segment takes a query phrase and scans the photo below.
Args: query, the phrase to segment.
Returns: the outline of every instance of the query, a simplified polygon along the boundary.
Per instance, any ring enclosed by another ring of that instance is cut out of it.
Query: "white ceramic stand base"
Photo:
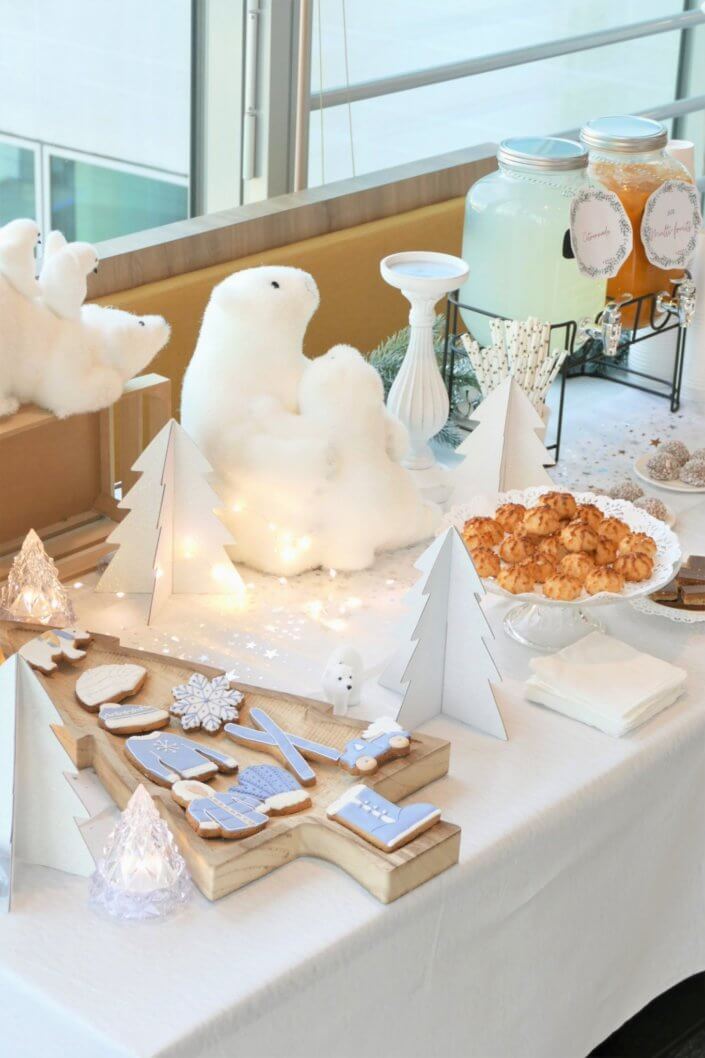
[[[543,652],[555,652],[573,643],[593,631],[603,631],[603,625],[577,606],[544,605],[529,603],[521,603],[508,611],[503,622],[506,633],[513,639],[522,644]]]
[[[467,266],[461,259],[441,253],[419,251],[393,254],[383,259],[380,265],[381,275],[388,284],[400,290],[410,304],[410,340],[404,359],[388,395],[387,408],[409,431],[409,449],[402,463],[411,473],[424,498],[443,504],[450,498],[453,487],[444,468],[438,466],[428,442],[445,426],[449,413],[449,397],[435,355],[433,335],[436,302],[450,291],[462,285],[468,274]]]

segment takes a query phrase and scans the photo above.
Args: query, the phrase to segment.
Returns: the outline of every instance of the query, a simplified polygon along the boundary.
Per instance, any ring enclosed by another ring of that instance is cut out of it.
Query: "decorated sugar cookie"
[[[78,678],[75,688],[76,696],[83,706],[90,711],[97,711],[100,705],[108,703],[116,703],[138,692],[146,679],[147,671],[143,666],[135,664],[108,664],[85,670]]]
[[[360,783],[349,788],[327,808],[326,815],[384,852],[392,852],[408,843],[440,820],[441,810],[428,803],[417,803],[398,807],[375,791]]]
[[[315,773],[304,758],[336,764],[341,756],[338,750],[284,731],[279,726],[267,713],[258,708],[251,708],[249,717],[259,730],[236,724],[226,724],[224,731],[237,742],[254,749],[277,756],[289,771],[305,786],[313,785],[316,780]]]
[[[244,697],[242,693],[230,688],[230,682],[227,676],[221,676],[211,679],[199,673],[194,673],[186,684],[175,687],[172,692],[176,702],[171,708],[171,713],[179,718],[184,731],[202,728],[211,733],[216,733],[224,722],[238,719],[238,707]]]
[[[352,774],[371,774],[383,763],[388,760],[407,755],[410,751],[411,734],[390,718],[384,717],[373,722],[357,737],[348,742],[340,758],[340,765]]]
[[[211,779],[218,771],[233,773],[237,771],[238,765],[235,759],[211,747],[172,733],[155,731],[149,734],[129,737],[124,746],[129,760],[145,775],[160,785],[170,787],[180,779]]]
[[[127,735],[150,732],[168,726],[170,718],[167,710],[148,705],[132,704],[116,704],[110,703],[99,706],[99,725],[114,734]]]
[[[256,833],[265,827],[269,818],[263,812],[258,798],[241,792],[237,785],[225,791],[216,791],[202,783],[185,780],[175,783],[172,789],[172,797],[185,808],[187,821],[200,836],[206,838],[225,838],[229,840],[237,840]]]
[[[25,643],[19,650],[19,654],[34,668],[48,675],[56,670],[58,661],[63,658],[73,664],[86,656],[86,651],[77,649],[76,644],[87,644],[91,639],[91,634],[80,629],[73,628],[47,630],[39,636]]]
[[[295,813],[311,807],[311,799],[306,790],[302,788],[295,778],[284,769],[274,765],[256,765],[245,768],[239,776],[236,789],[240,792],[256,797],[261,804],[261,810],[269,815],[282,815]]]

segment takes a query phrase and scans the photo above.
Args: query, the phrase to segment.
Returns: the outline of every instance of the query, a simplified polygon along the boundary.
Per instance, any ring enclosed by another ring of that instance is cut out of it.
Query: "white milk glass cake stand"
[[[446,254],[427,251],[396,252],[380,262],[381,275],[388,284],[398,289],[410,303],[410,338],[405,357],[388,395],[387,407],[406,427],[409,434],[410,448],[402,462],[411,473],[418,488],[427,499],[443,504],[452,492],[448,471],[438,464],[428,443],[447,422],[449,411],[449,397],[437,362],[433,340],[433,327],[436,303],[451,291],[460,287],[468,277],[468,267],[462,259]]]
[[[506,633],[515,640],[536,650],[550,652],[561,649],[593,631],[603,629],[592,611],[598,606],[623,602],[627,603],[652,593],[672,579],[680,566],[681,552],[677,537],[669,527],[629,502],[587,492],[573,493],[576,502],[594,504],[608,517],[619,518],[629,526],[631,531],[645,533],[654,539],[657,547],[652,576],[648,580],[638,583],[627,583],[621,593],[601,592],[591,596],[585,591],[574,601],[552,600],[537,592],[513,595],[502,588],[492,579],[484,579],[483,583],[489,592],[514,600],[517,604],[508,611],[503,622]],[[450,509],[445,525],[453,524],[460,532],[468,518],[480,515],[492,516],[498,507],[506,503],[520,503],[528,507],[535,506],[541,494],[553,490],[543,486],[489,495],[479,495],[470,502]]]

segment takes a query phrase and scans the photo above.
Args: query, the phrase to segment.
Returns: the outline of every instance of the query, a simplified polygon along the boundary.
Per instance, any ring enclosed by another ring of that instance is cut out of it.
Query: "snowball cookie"
[[[572,577],[557,574],[547,579],[543,586],[544,593],[547,598],[564,601],[571,601],[577,599],[581,594],[582,590],[582,586],[580,582]]]
[[[497,577],[497,584],[507,591],[513,594],[518,594],[532,592],[534,588],[534,572],[531,567],[531,563],[518,563],[518,564],[502,568]]]
[[[628,525],[618,518],[610,517],[602,520],[597,527],[598,535],[604,540],[616,544],[625,536],[629,534],[630,530]]]
[[[563,545],[568,552],[595,551],[599,538],[595,530],[585,523],[576,519],[571,522],[561,531],[560,538]]]
[[[537,557],[544,558],[555,565],[567,552],[567,550],[563,545],[560,538],[560,533],[541,539],[536,548],[536,553]]]
[[[701,448],[692,451],[690,457],[690,461],[698,461],[702,462],[705,461],[705,448]]]
[[[535,544],[528,538],[513,534],[504,538],[499,547],[499,556],[506,562],[511,565],[517,564],[531,557],[535,549]]]
[[[476,533],[488,539],[491,545],[499,543],[502,539],[504,535],[504,531],[499,523],[490,517],[476,516],[467,520],[463,527],[463,537],[467,533],[469,537]]]
[[[539,501],[542,506],[548,506],[553,508],[557,513],[561,520],[571,519],[575,516],[577,505],[573,495],[567,492],[551,491],[542,494]]]
[[[690,451],[683,442],[677,440],[673,440],[658,446],[658,453],[665,453],[673,456],[680,466],[687,462],[691,457]]]
[[[599,566],[607,565],[613,563],[617,557],[617,545],[603,538],[599,538],[595,551],[591,552],[591,556],[594,560],[595,564]]]
[[[667,481],[678,477],[678,473],[681,465],[674,456],[666,452],[661,452],[657,451],[647,462],[646,466],[650,475],[654,480]]]
[[[644,533],[629,533],[627,536],[623,537],[618,546],[618,555],[622,555],[640,552],[648,555],[653,558],[656,554],[657,550],[657,546],[652,537]]]
[[[661,500],[656,497],[649,497],[645,496],[635,501],[635,506],[644,510],[653,517],[665,522],[669,519],[669,512],[667,507]]]
[[[507,503],[500,506],[495,513],[495,520],[502,528],[507,533],[513,532],[522,521],[527,508],[523,504],[511,503]]]
[[[477,573],[482,578],[489,578],[496,577],[500,569],[500,560],[498,556],[492,549],[484,547],[470,549],[470,554]]]
[[[681,481],[686,484],[697,487],[705,487],[705,460],[693,459],[689,459],[680,469],[678,476]]]
[[[560,519],[559,515],[555,509],[549,506],[539,506],[527,511],[522,522],[522,526],[528,533],[538,536],[550,536],[560,528]]]
[[[557,572],[560,576],[564,576],[571,577],[583,584],[586,578],[595,568],[595,564],[592,558],[586,553],[574,553],[564,556],[558,565]]]
[[[607,567],[593,570],[585,579],[585,587],[589,594],[593,595],[602,592],[621,593],[624,587],[624,578],[618,571],[612,568]]]
[[[585,523],[594,529],[598,528],[604,517],[603,512],[594,504],[587,503],[577,505],[575,519]]]
[[[651,557],[642,552],[634,552],[632,553],[623,555],[617,558],[614,564],[615,571],[622,575],[626,581],[633,582],[640,582],[646,580],[652,575],[653,569],[653,561]]]
[[[548,577],[553,576],[556,568],[554,563],[536,553],[531,559],[526,561],[533,563],[534,578],[537,583],[543,584]]]
[[[607,490],[607,495],[612,498],[617,499],[623,499],[632,502],[644,495],[644,490],[635,482],[629,479],[624,479]]]
[[[495,533],[486,527],[482,526],[471,526],[462,530],[462,538],[465,542],[469,550],[481,548],[492,548],[497,542]]]

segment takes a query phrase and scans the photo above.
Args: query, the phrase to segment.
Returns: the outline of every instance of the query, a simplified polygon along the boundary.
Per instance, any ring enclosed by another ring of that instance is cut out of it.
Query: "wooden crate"
[[[32,404],[22,407],[15,415],[0,421],[0,580],[4,579],[28,529],[36,529],[64,579],[92,569],[109,549],[104,541],[125,512],[118,510],[118,495],[132,486],[135,476],[130,469],[137,456],[171,416],[171,383],[168,379],[153,373],[128,381],[122,398],[114,406],[99,412],[59,419]]]

